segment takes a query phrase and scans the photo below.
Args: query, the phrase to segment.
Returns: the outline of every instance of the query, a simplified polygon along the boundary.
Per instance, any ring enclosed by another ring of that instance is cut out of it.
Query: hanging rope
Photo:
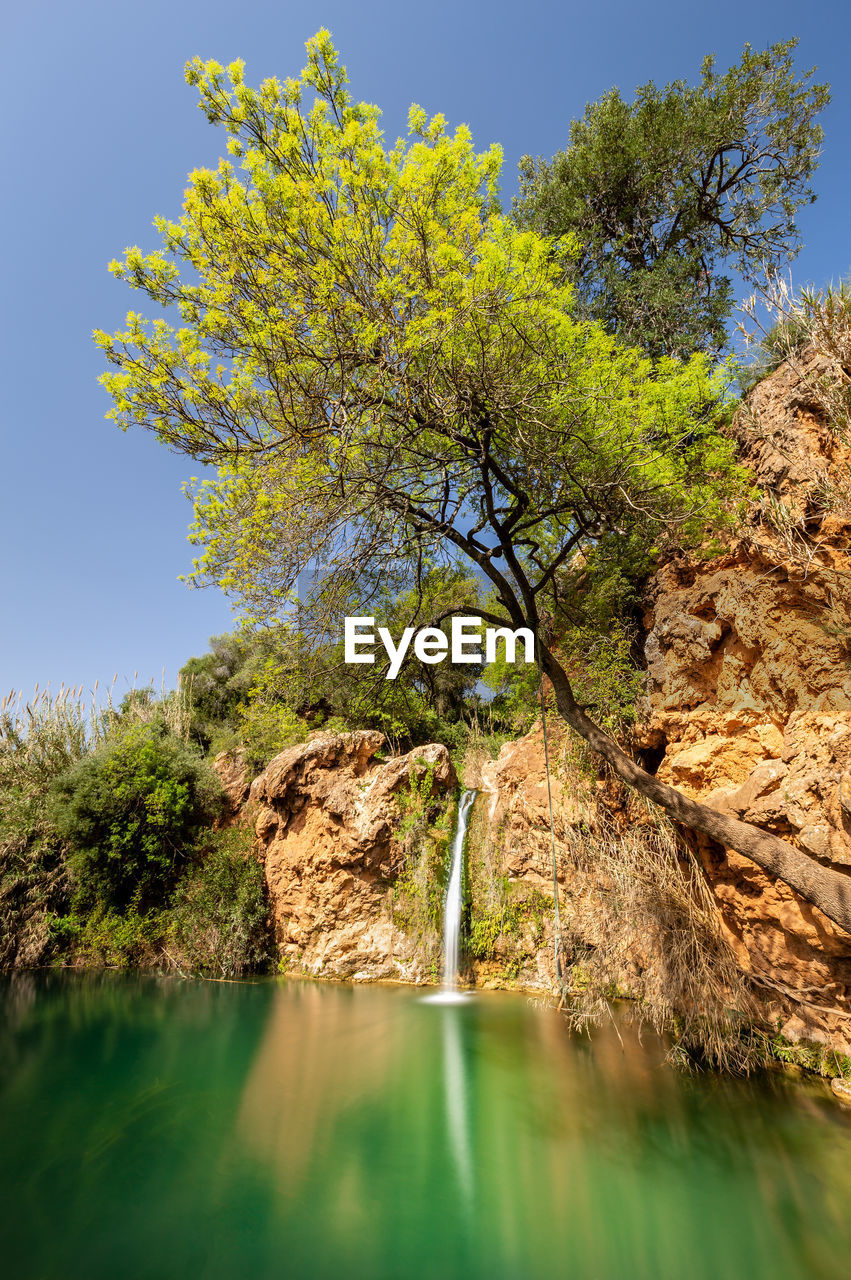
[[[560,983],[562,978],[561,953],[561,933],[555,834],[552,797],[545,701],[543,678],[543,665],[539,638],[536,631],[536,647],[538,666],[542,725],[550,828],[555,921],[554,942],[554,958],[557,977]]]

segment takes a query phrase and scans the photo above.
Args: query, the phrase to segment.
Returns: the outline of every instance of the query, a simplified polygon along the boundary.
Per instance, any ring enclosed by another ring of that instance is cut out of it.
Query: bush
[[[53,925],[56,915],[66,909],[71,886],[66,861],[67,849],[56,828],[48,801],[51,785],[81,757],[88,747],[86,710],[75,690],[62,689],[56,696],[44,691],[28,702],[6,698],[0,708],[0,968],[37,965],[49,960],[55,948]]]
[[[232,978],[269,968],[274,949],[268,922],[268,910],[262,866],[250,855],[251,831],[242,829],[205,832],[167,904],[140,911],[133,905],[118,909],[100,899],[86,904],[77,899],[71,912],[54,920],[53,933],[59,952],[76,964],[82,963],[124,968],[139,967]]]
[[[76,882],[75,900],[80,904],[97,903],[122,910],[131,905],[139,912],[163,904],[178,878],[186,851],[195,845],[201,828],[210,824],[220,812],[222,793],[217,778],[195,748],[168,730],[162,721],[119,725],[114,734],[62,776],[54,786],[54,811],[57,829],[73,850],[71,862]]]
[[[238,712],[263,666],[277,651],[283,642],[281,628],[270,628],[258,633],[239,631],[210,638],[210,652],[198,657],[191,657],[180,671],[181,687],[186,690],[191,710],[191,738],[210,754],[238,743]]]
[[[268,923],[268,909],[263,868],[250,854],[251,832],[242,827],[213,834],[212,843],[182,879],[175,893],[170,926],[168,958],[181,968],[200,973],[212,972],[228,978],[268,968],[273,955],[273,945]]]
[[[286,703],[267,700],[261,696],[252,696],[247,704],[240,705],[238,740],[244,747],[246,762],[252,773],[261,772],[273,757],[288,747],[307,740],[309,727]]]
[[[122,912],[98,902],[91,910],[83,911],[78,907],[69,915],[57,918],[54,924],[54,937],[64,959],[78,964],[123,968],[159,966],[168,926],[168,917],[166,911],[154,909],[141,913],[132,908]]]

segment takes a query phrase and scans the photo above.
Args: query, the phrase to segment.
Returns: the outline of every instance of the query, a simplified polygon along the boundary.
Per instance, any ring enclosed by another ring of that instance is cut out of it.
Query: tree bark
[[[541,645],[542,666],[552,682],[559,714],[595,751],[604,757],[621,780],[661,807],[677,822],[705,835],[748,858],[769,874],[781,880],[836,924],[851,934],[851,877],[823,865],[780,838],[748,823],[735,819],[688,798],[642,769],[606,734],[592,722],[575,700],[568,677],[555,657]]]

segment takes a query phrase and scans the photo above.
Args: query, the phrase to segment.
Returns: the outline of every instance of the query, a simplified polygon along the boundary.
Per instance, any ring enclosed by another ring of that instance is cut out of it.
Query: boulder
[[[403,863],[404,849],[398,835],[400,793],[429,776],[434,799],[454,790],[458,782],[446,747],[434,743],[379,763],[375,757],[386,744],[381,732],[367,730],[321,735],[278,754],[250,787],[249,809],[254,823],[258,853],[264,863],[278,945],[284,963],[311,975],[362,980],[387,979],[416,981],[422,978],[410,941],[392,920],[392,885]]]
[[[215,756],[212,766],[219,779],[226,797],[225,812],[222,825],[230,825],[241,818],[243,808],[249,796],[251,779],[246,760],[246,752],[244,747],[221,752]]]

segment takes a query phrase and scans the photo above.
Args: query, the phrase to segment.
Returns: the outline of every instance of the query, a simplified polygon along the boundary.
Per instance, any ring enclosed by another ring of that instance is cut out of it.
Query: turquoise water
[[[519,996],[482,993],[462,1005],[424,1004],[407,988],[337,986],[282,979],[232,985],[111,975],[25,975],[2,986],[3,1031],[0,1037],[0,1258],[4,1276],[30,1280],[218,1278],[475,1279],[687,1280],[844,1280],[851,1272],[851,1123],[820,1083],[806,1087],[776,1076],[754,1082],[680,1076],[661,1064],[664,1048],[653,1038],[602,1032],[589,1041],[569,1037],[559,1014]]]

